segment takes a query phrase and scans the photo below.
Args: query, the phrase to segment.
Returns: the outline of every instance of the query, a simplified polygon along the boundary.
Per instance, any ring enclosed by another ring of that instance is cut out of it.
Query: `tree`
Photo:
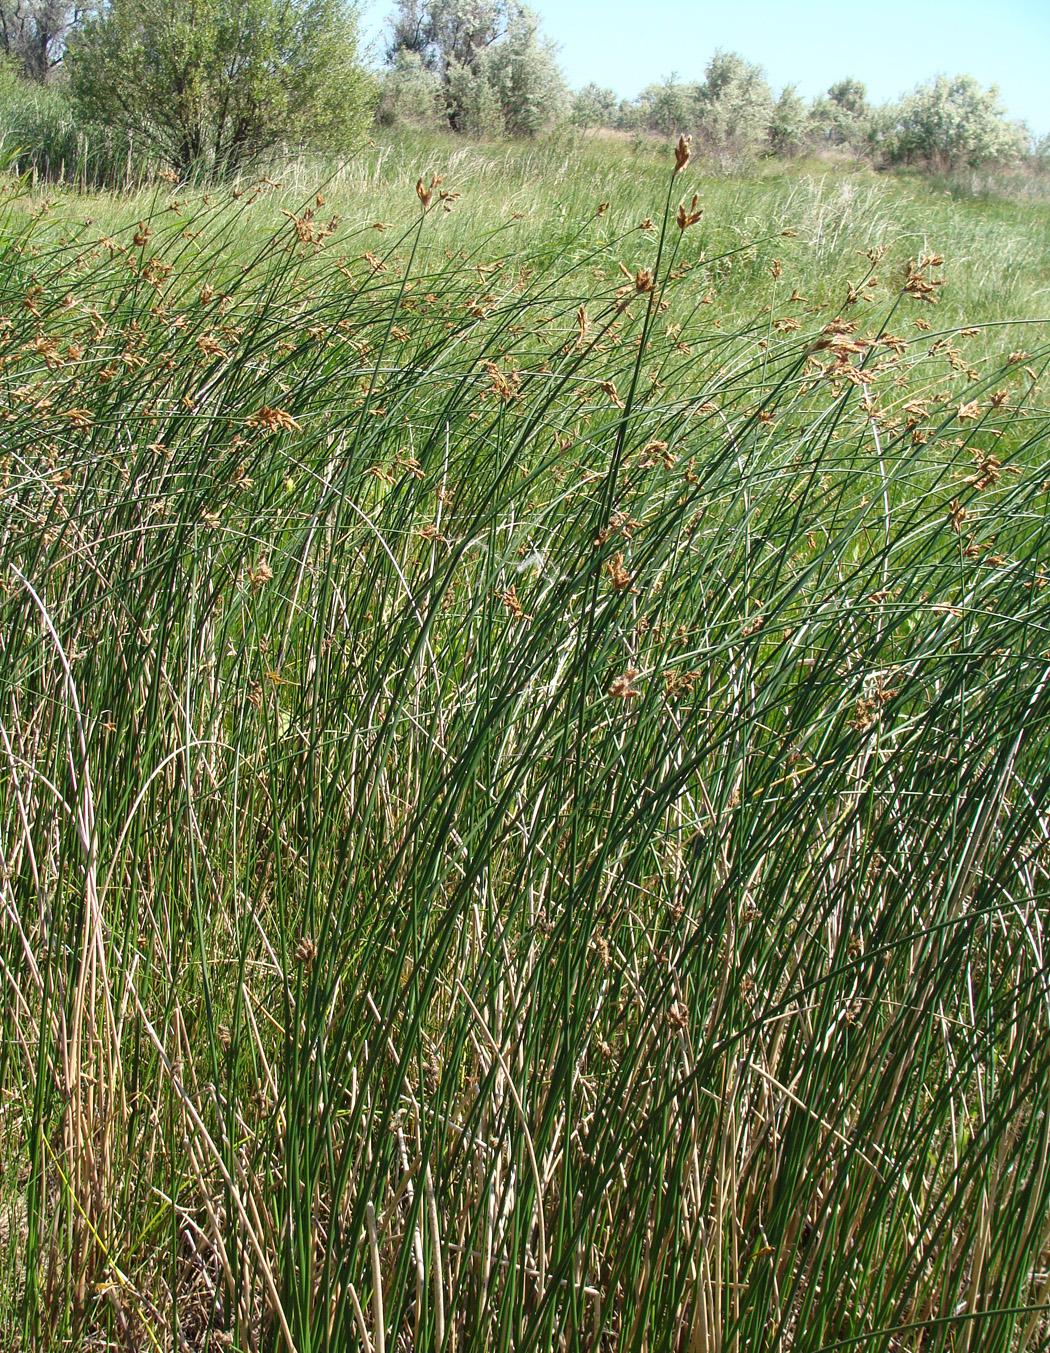
[[[413,53],[425,68],[435,73],[441,82],[447,125],[454,131],[481,134],[531,135],[562,114],[567,94],[551,45],[541,37],[536,16],[516,0],[400,0],[387,53],[388,62],[395,65],[401,53]]]
[[[63,61],[67,38],[86,15],[88,6],[68,0],[0,0],[0,52],[16,61],[27,78],[43,83]]]
[[[570,119],[574,126],[583,128],[612,127],[616,125],[619,119],[619,102],[614,91],[591,82],[574,94]]]
[[[810,126],[809,111],[794,85],[788,85],[783,90],[771,112],[769,126],[769,145],[773,154],[785,158],[797,155],[806,145]]]
[[[830,102],[854,119],[862,120],[869,112],[865,85],[861,81],[848,77],[835,83],[827,90],[827,96]]]
[[[403,124],[422,126],[435,126],[445,120],[442,84],[436,72],[426,66],[418,52],[405,48],[397,52],[388,70],[383,76],[377,110],[377,121],[384,126]]]
[[[942,76],[922,86],[886,113],[880,137],[884,154],[891,163],[920,164],[930,168],[950,170],[1015,159],[1024,153],[1028,137],[1022,125],[1007,120],[996,87],[985,89],[972,76],[961,75],[949,78]]]
[[[476,65],[482,52],[504,35],[511,21],[511,7],[503,0],[400,0],[387,53],[390,60],[402,49],[417,52],[430,69],[440,70],[451,60],[471,68]]]
[[[489,80],[484,57],[473,67],[454,58],[445,66],[443,88],[444,98],[443,105],[447,128],[470,136],[496,138],[502,136],[505,131],[503,112],[496,92]]]
[[[538,19],[532,11],[521,7],[517,12],[502,40],[488,48],[483,64],[486,79],[495,94],[501,113],[505,132],[512,137],[531,137],[548,125],[559,120],[567,107],[567,90],[557,65],[554,45],[540,35]]]
[[[773,96],[761,67],[747,61],[738,54],[719,51],[711,59],[706,69],[704,82],[696,92],[697,135],[707,151],[724,160],[739,160],[757,152],[767,139],[773,108]]]
[[[350,145],[366,124],[371,84],[358,65],[356,12],[341,0],[111,0],[103,11],[84,25],[70,45],[69,61],[75,98],[83,115],[128,131],[182,173],[199,168],[213,172],[230,172],[277,144],[340,149]]]
[[[829,145],[859,147],[867,140],[873,113],[868,103],[864,83],[849,77],[837,82],[829,88],[825,96],[815,101],[811,115],[813,130],[817,139]]]
[[[666,137],[692,131],[695,123],[696,86],[690,87],[679,82],[673,72],[660,82],[646,86],[639,95],[637,101],[640,119],[645,129]]]

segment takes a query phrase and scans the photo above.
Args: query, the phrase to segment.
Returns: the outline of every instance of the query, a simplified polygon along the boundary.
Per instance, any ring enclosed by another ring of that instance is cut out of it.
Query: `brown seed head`
[[[674,173],[677,174],[685,168],[690,158],[690,138],[681,134],[675,149],[675,168]]]
[[[703,208],[698,206],[698,195],[694,194],[688,210],[683,202],[679,206],[676,219],[680,232],[700,221],[703,214]]]
[[[514,585],[496,593],[499,599],[513,619],[527,623],[533,619],[531,615],[525,612]]]
[[[274,407],[263,405],[246,420],[248,426],[259,428],[269,431],[295,431],[300,430],[300,426],[288,411]]]
[[[624,673],[614,678],[609,687],[608,694],[613,698],[623,700],[631,700],[639,697],[642,693],[634,687],[633,683],[639,674],[636,668],[628,668]]]
[[[606,563],[606,571],[613,589],[617,591],[623,591],[631,587],[632,577],[625,564],[624,552],[616,552],[613,558]]]
[[[953,499],[949,505],[948,516],[948,522],[952,530],[958,534],[961,530],[962,523],[966,520],[968,514],[966,510],[960,503],[958,499]]]
[[[429,208],[435,188],[443,181],[441,176],[432,176],[429,187],[425,186],[423,178],[417,179],[416,189],[416,193],[425,211]]]
[[[247,577],[253,592],[256,592],[273,579],[273,572],[267,560],[263,557],[253,567],[249,567],[247,571]]]

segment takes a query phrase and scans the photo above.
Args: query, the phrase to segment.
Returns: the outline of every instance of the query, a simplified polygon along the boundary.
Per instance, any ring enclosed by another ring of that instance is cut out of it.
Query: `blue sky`
[[[558,43],[560,64],[574,88],[592,79],[626,97],[674,72],[684,79],[698,79],[711,53],[718,47],[734,50],[763,65],[774,88],[795,82],[807,98],[823,91],[833,80],[851,75],[864,81],[876,102],[894,98],[934,74],[966,72],[1000,88],[1007,112],[1040,132],[1050,132],[1050,0],[880,0],[876,3],[835,4],[832,0],[722,0],[719,4],[676,0],[530,0],[546,34]],[[364,33],[374,39],[381,35],[394,0],[364,0]]]

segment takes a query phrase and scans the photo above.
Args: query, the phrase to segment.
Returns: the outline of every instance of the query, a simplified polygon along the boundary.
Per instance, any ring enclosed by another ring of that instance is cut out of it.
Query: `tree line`
[[[510,0],[400,0],[386,53],[377,114],[380,123],[445,127],[482,136],[529,135],[559,125],[663,136],[692,135],[695,150],[728,166],[765,154],[787,157],[833,147],[889,164],[913,164],[950,169],[1014,160],[1033,148],[1048,152],[1046,141],[1035,147],[1025,126],[1007,119],[996,89],[983,88],[972,76],[937,77],[893,104],[872,105],[862,83],[849,77],[832,84],[823,96],[807,103],[790,84],[776,96],[760,66],[733,52],[715,51],[699,81],[672,77],[648,86],[629,101],[594,83],[571,92],[561,75],[553,46],[542,38],[535,14]]]
[[[1029,153],[1045,164],[1050,147],[1005,115],[997,93],[968,76],[938,77],[891,104],[873,105],[860,81],[845,78],[808,103],[792,85],[775,94],[761,68],[738,54],[716,50],[698,81],[670,77],[625,100],[595,83],[570,91],[536,15],[516,0],[397,0],[380,69],[370,68],[362,51],[356,8],[345,0],[0,0],[0,130],[9,153],[19,152],[46,174],[95,154],[91,180],[112,178],[115,158],[146,157],[179,173],[229,174],[278,149],[350,152],[374,125],[436,128],[467,136],[528,138],[558,127],[647,135],[692,135],[695,150],[726,168],[763,154],[785,157],[834,149],[889,165],[910,164],[949,170],[1018,160]]]
[[[1006,118],[996,90],[985,88],[971,76],[937,77],[893,103],[873,105],[862,82],[849,78],[834,82],[823,95],[807,103],[790,84],[776,98],[760,67],[735,53],[715,52],[700,83],[680,82],[673,78],[646,87],[634,101],[614,101],[608,91],[589,84],[574,97],[572,119],[578,125],[664,133],[669,128],[691,128],[698,150],[727,165],[765,154],[786,158],[832,148],[888,165],[911,164],[946,170],[1018,160],[1032,148],[1027,128]]]

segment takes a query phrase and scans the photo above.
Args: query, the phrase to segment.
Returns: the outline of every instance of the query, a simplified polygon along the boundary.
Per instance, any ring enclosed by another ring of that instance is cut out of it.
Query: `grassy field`
[[[1050,1339],[1050,982],[1046,955],[1050,858],[1049,206],[951,196],[914,181],[819,165],[726,180],[651,148],[597,144],[491,149],[434,143],[381,145],[325,179],[312,167],[207,193],[172,184],[119,200],[0,184],[0,886],[0,1347],[27,1350],[687,1350],[691,1353],[1040,1349]]]

